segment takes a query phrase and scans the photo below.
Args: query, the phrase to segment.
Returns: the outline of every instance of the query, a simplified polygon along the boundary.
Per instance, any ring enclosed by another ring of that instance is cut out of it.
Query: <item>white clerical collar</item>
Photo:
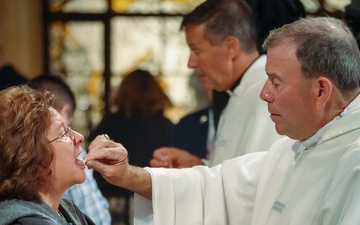
[[[308,149],[316,145],[321,138],[325,133],[331,126],[333,123],[343,117],[350,109],[359,104],[360,104],[360,95],[358,95],[340,114],[324,126],[320,129],[314,135],[307,139],[303,141],[300,141],[302,145],[304,145],[305,148]]]

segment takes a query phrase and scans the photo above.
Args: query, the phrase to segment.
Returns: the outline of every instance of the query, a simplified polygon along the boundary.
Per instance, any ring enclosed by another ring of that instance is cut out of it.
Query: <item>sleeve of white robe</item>
[[[230,160],[226,161],[221,165],[211,168],[201,166],[185,169],[176,169],[146,168],[151,173],[153,186],[153,198],[152,202],[135,194],[135,225],[141,225],[149,224],[160,225],[182,225],[217,224],[221,225],[226,224],[236,224],[240,223],[247,224],[251,223],[251,219],[255,196],[258,176],[261,166],[266,154],[265,152],[258,152],[249,154]]]

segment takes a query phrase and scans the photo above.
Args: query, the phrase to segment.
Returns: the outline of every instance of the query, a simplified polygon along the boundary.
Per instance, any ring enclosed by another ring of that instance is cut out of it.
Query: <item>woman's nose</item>
[[[75,138],[76,145],[77,144],[81,144],[84,140],[84,136],[78,132],[77,131],[73,131]]]

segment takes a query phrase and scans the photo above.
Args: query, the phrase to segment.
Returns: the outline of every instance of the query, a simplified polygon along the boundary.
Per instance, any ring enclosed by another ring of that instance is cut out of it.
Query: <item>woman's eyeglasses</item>
[[[67,126],[67,128],[62,134],[48,142],[49,143],[53,142],[66,136],[70,138],[73,142],[74,138],[74,134],[70,126]]]

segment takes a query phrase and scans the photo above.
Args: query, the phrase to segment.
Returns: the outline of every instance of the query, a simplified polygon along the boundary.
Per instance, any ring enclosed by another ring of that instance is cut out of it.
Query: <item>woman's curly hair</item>
[[[38,193],[39,187],[47,185],[51,171],[49,167],[54,156],[53,149],[48,143],[47,134],[51,124],[51,114],[49,108],[52,105],[54,97],[50,92],[45,91],[36,91],[27,86],[21,86],[8,88],[0,92],[0,163],[1,167],[0,174],[0,198],[5,199],[9,199],[13,198],[29,200],[40,200]]]

